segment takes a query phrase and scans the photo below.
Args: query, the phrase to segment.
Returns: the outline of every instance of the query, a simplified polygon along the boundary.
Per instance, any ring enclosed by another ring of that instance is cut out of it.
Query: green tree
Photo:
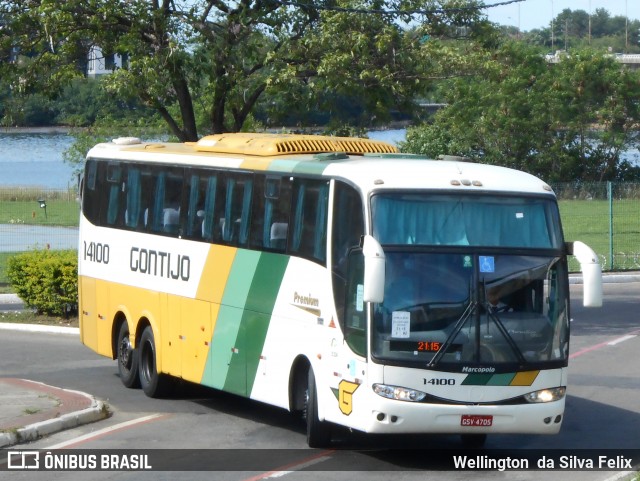
[[[416,75],[416,62],[410,62],[413,54],[419,59],[424,49],[421,40],[403,35],[400,25],[403,21],[424,25],[424,37],[473,33],[481,12],[475,7],[481,3],[458,0],[399,0],[392,2],[373,0],[337,0],[280,2],[275,0],[74,0],[5,0],[0,3],[0,14],[7,22],[4,47],[9,41],[31,60],[3,65],[4,74],[24,80],[25,88],[53,91],[77,75],[91,45],[99,45],[103,52],[128,54],[128,65],[109,76],[106,85],[110,91],[124,98],[136,97],[159,113],[178,140],[197,140],[199,130],[214,132],[241,130],[264,95],[304,91],[311,106],[318,87],[322,93],[337,88],[342,94],[356,97],[370,112],[382,112],[394,103],[405,103],[422,85],[425,75]]]
[[[481,162],[501,165],[527,171],[550,181],[591,180],[611,180],[634,174],[632,168],[620,161],[620,152],[634,145],[640,120],[637,100],[640,96],[640,78],[637,72],[622,68],[612,57],[590,51],[574,53],[557,64],[549,65],[536,49],[521,43],[509,42],[492,53],[482,52],[475,57],[476,71],[473,76],[452,80],[445,91],[447,107],[437,113],[432,123],[409,129],[403,150],[431,155],[450,154],[467,156]]]

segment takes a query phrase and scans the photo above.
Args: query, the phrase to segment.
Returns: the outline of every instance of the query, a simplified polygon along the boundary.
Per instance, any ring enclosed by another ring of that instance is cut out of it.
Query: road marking
[[[301,470],[307,467],[329,460],[334,450],[325,450],[314,456],[308,457],[301,460],[261,474],[246,479],[243,481],[257,481],[265,479],[282,477]]]
[[[78,445],[87,441],[93,440],[106,435],[138,425],[161,419],[168,416],[167,414],[161,414],[158,413],[124,422],[96,431],[72,439],[43,449],[60,449],[67,448]]]
[[[617,339],[612,341],[608,343],[609,346],[613,346],[623,342],[634,338],[638,336],[634,334],[630,334]]]
[[[568,359],[572,359],[587,353],[597,350],[606,346],[614,346],[620,343],[637,337],[640,332],[640,330],[636,330],[626,335],[616,339],[609,341],[605,341],[596,345],[584,348],[570,355]]]

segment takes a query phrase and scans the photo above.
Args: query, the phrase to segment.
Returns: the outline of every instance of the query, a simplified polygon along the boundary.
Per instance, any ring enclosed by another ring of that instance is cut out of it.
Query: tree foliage
[[[409,130],[403,149],[435,156],[442,154],[463,155],[481,162],[506,166],[530,172],[549,181],[588,180],[614,180],[637,175],[637,169],[620,160],[620,153],[637,144],[637,131],[640,126],[640,77],[637,72],[622,68],[612,57],[589,51],[574,52],[557,64],[548,64],[536,50],[522,43],[510,42],[491,53],[476,56],[477,69],[472,77],[458,78],[447,84],[444,94],[448,106],[437,113],[432,123]]]
[[[372,117],[386,113],[392,105],[408,105],[411,97],[424,88],[423,38],[450,35],[454,27],[470,32],[482,24],[475,2],[456,0],[397,0],[390,2],[375,0],[335,0],[282,2],[274,0],[115,0],[4,0],[0,4],[0,14],[6,21],[4,51],[16,46],[24,56],[23,61],[5,65],[5,74],[21,79],[20,89],[54,90],[77,75],[90,47],[97,44],[103,52],[127,54],[129,64],[108,78],[107,88],[121,98],[138,98],[159,113],[175,136],[182,141],[198,139],[198,129],[211,132],[236,131],[242,129],[261,98],[285,93],[302,93],[304,105],[313,105],[313,97],[320,92],[332,91],[358,99]],[[406,35],[401,26],[403,21],[424,25],[421,37]]]
[[[523,33],[517,32],[518,37],[522,36],[525,41],[533,45],[542,46],[550,50],[590,47],[605,51],[636,53],[640,52],[640,21],[628,19],[623,16],[612,16],[605,8],[597,8],[590,14],[584,10],[573,10],[566,8],[556,15],[547,27]],[[512,37],[517,35],[512,32]]]

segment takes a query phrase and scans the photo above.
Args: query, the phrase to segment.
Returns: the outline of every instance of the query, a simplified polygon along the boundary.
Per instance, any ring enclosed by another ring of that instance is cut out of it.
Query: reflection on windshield
[[[433,366],[451,363],[499,364],[504,363],[537,363],[553,361],[566,361],[568,352],[568,330],[567,293],[558,271],[563,268],[558,258],[535,256],[503,255],[487,256],[468,254],[420,253],[395,251],[386,251],[386,281],[384,302],[374,306],[373,356],[379,358],[400,361],[419,361]]]
[[[562,237],[559,228],[558,211],[554,198],[530,197],[454,195],[416,193],[381,193],[372,197],[373,236],[383,245],[415,245],[484,246],[556,249],[562,245]]]

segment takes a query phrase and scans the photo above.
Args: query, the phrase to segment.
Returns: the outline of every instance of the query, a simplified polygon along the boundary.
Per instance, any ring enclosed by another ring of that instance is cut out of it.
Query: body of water
[[[63,153],[74,143],[74,138],[64,133],[0,133],[0,186],[41,187],[59,189],[76,186],[77,179],[73,172],[75,167],[63,161]],[[370,138],[395,143],[404,139],[406,130],[385,130],[383,131],[373,131],[369,133]]]
[[[8,133],[0,132],[0,186],[39,187],[61,189],[77,186],[77,179],[74,173],[74,167],[63,160],[63,153],[74,143],[74,138],[64,133]],[[396,144],[406,139],[406,129],[368,131],[369,138]],[[630,161],[634,165],[640,164],[638,160],[640,156],[638,149],[630,149],[621,155],[622,159]]]
[[[51,134],[0,133],[0,186],[34,186],[61,189],[76,185],[77,181],[73,174],[73,166],[63,161],[63,152],[74,143],[74,138],[66,134],[57,133]]]

